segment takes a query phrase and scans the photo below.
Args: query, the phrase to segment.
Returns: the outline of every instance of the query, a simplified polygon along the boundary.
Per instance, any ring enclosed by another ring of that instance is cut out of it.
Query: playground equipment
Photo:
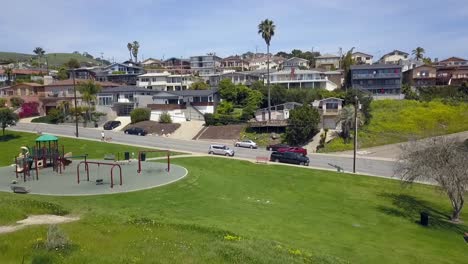
[[[111,187],[112,189],[114,185],[113,172],[114,167],[118,167],[119,168],[120,176],[120,185],[122,185],[122,169],[120,165],[119,164],[102,162],[82,161],[77,165],[77,179],[78,185],[80,182],[80,173],[79,169],[81,164],[85,164],[85,170],[87,174],[87,181],[89,181],[89,164],[95,164],[99,167],[100,165],[111,166],[111,175],[110,173],[111,179]]]
[[[33,164],[34,163],[35,172],[36,180],[39,180],[38,175],[38,163],[37,158],[33,157],[30,156],[29,149],[25,146],[21,147],[21,153],[17,156],[19,157],[15,157],[15,170],[16,178],[19,178],[19,174],[23,174],[23,178],[25,183],[27,179],[27,178],[31,178],[31,176],[30,172]],[[33,177],[32,177],[33,180],[35,178]]]
[[[146,153],[151,152],[166,152],[167,154],[167,172],[170,172],[170,151],[168,150],[143,150],[138,152],[138,166],[137,173],[141,173],[142,169],[141,165],[141,161],[145,161],[146,159]]]

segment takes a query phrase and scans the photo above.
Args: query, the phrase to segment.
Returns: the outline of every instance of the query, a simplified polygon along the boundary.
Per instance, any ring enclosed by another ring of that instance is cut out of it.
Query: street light
[[[76,88],[75,75],[75,70],[73,67],[72,71],[73,85],[74,96],[75,114],[75,122],[76,130],[75,134],[77,138],[79,137],[78,130],[78,119],[77,102]]]
[[[355,106],[354,125],[354,142],[353,161],[353,173],[356,173],[356,160],[357,146],[358,128],[358,123],[357,114],[358,116],[359,103],[358,96],[355,96]]]

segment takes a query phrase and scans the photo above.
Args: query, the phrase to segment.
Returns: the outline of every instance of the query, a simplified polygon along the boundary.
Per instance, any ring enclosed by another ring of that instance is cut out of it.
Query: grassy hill
[[[98,60],[88,58],[80,54],[68,53],[46,53],[45,56],[48,60],[49,66],[60,66],[72,58],[77,59],[81,63],[86,63],[96,65],[102,64]],[[6,61],[11,60],[17,62],[26,62],[32,60],[30,59],[36,56],[33,54],[29,54],[10,52],[0,52],[0,61]],[[46,59],[41,59],[44,60]]]
[[[370,123],[360,129],[358,136],[360,142],[359,147],[363,148],[396,143],[403,142],[414,139],[418,139],[460,132],[468,130],[468,103],[449,104],[445,104],[440,101],[422,102],[410,100],[384,100],[380,101],[373,101],[371,106],[372,116]],[[352,142],[345,144],[342,138],[336,138],[326,145],[322,152],[330,152],[346,150],[351,150],[353,146]]]

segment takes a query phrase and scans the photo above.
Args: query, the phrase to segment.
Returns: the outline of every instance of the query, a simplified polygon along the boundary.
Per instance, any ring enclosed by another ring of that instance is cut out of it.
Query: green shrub
[[[33,123],[41,123],[54,124],[50,118],[50,116],[40,116],[42,117],[35,118],[30,121]]]
[[[233,115],[226,115],[214,114],[216,115],[210,114],[206,114],[204,115],[205,119],[205,125],[208,126],[212,125],[215,126],[220,125],[237,124],[245,122],[240,117]]]
[[[147,121],[150,120],[151,112],[152,111],[148,108],[139,108],[132,110],[130,114],[132,124],[143,121]]]
[[[50,225],[47,234],[47,240],[45,245],[48,250],[57,250],[66,249],[70,247],[70,242],[68,238],[64,232],[56,225]]]
[[[18,97],[12,97],[10,100],[12,107],[18,108],[19,107],[24,103],[24,100],[22,98]]]
[[[0,107],[4,107],[6,105],[7,101],[5,98],[0,98]]]
[[[159,120],[159,122],[162,123],[172,123],[172,119],[169,113],[168,112],[164,112],[160,115]]]

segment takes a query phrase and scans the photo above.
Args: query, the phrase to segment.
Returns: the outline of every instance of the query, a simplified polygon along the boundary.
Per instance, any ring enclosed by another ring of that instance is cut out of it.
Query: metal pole
[[[355,106],[354,125],[354,143],[353,162],[353,173],[356,173],[356,159],[357,147],[358,129],[358,121],[357,117],[358,113],[359,101],[357,96],[355,96]]]
[[[75,124],[76,130],[75,134],[77,138],[79,137],[78,128],[78,119],[77,102],[76,88],[75,75],[75,69],[72,70],[73,86],[74,96],[75,114]]]
[[[269,44],[267,44],[267,80],[268,98],[268,121],[271,122],[271,100],[270,83],[270,71],[269,67],[270,63],[269,48]]]

